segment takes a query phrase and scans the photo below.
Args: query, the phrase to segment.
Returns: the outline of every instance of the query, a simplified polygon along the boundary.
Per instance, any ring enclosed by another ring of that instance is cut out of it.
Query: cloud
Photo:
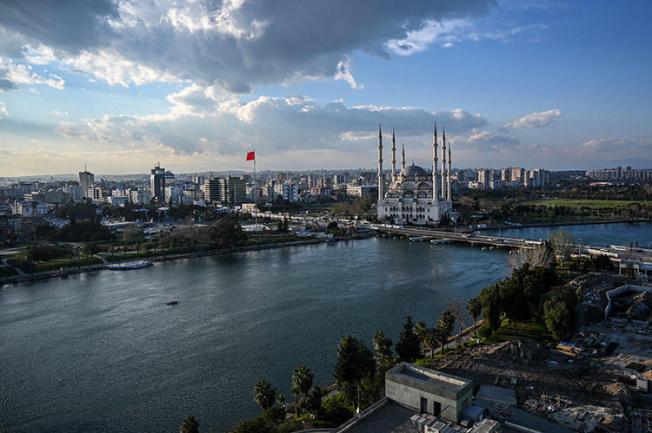
[[[111,85],[119,85],[128,88],[130,84],[141,85],[159,81],[164,81],[169,82],[178,81],[174,76],[144,65],[124,58],[118,53],[108,50],[101,50],[92,53],[85,50],[77,55],[64,59],[63,62],[75,71],[87,74],[97,79],[102,80]]]
[[[66,112],[57,110],[54,110],[50,112],[51,117],[60,118],[68,117],[70,113]]]
[[[518,138],[501,133],[495,134],[485,130],[473,129],[469,134],[461,134],[452,136],[451,141],[454,147],[459,147],[473,149],[481,152],[488,151],[511,151],[521,146]]]
[[[65,81],[59,76],[52,74],[46,78],[32,71],[32,65],[20,64],[15,64],[12,60],[0,57],[0,91],[12,90],[17,88],[17,84],[25,84],[32,85],[37,84],[46,85],[60,90],[64,88]]]
[[[169,112],[162,115],[130,116],[103,116],[76,122],[60,122],[56,132],[68,140],[90,142],[114,147],[131,148],[141,145],[158,146],[183,154],[234,155],[254,146],[261,155],[269,155],[281,151],[342,149],[360,148],[365,152],[374,150],[378,124],[382,123],[387,132],[394,127],[401,140],[424,141],[427,145],[434,120],[451,132],[465,132],[486,124],[486,120],[481,116],[458,109],[442,112],[430,112],[422,109],[406,107],[347,106],[341,101],[323,104],[306,97],[294,97],[286,98],[261,96],[246,103],[215,88],[194,84],[166,97],[170,105]]]
[[[652,147],[652,137],[625,138],[620,138],[608,137],[591,139],[583,143],[580,149],[585,152],[588,151],[600,153],[610,153],[610,156],[626,152],[629,157],[635,157],[640,154],[640,156],[649,157],[649,152]]]
[[[404,38],[388,40],[385,45],[388,50],[394,54],[401,56],[409,56],[423,51],[433,44],[438,45],[443,48],[450,48],[465,41],[497,40],[506,43],[516,36],[521,36],[525,34],[536,35],[547,28],[544,24],[535,24],[524,26],[517,26],[505,28],[502,23],[497,24],[489,20],[483,24],[465,17],[440,20],[427,20],[423,22],[420,28],[408,32]]]
[[[23,50],[22,57],[37,62],[50,61],[54,58],[69,67],[115,85],[139,85],[155,81],[188,80],[205,86],[216,85],[234,93],[249,93],[258,85],[288,82],[308,78],[344,80],[354,88],[359,87],[347,60],[356,50],[387,56],[386,41],[399,41],[423,27],[424,21],[432,23],[481,16],[496,4],[494,0],[462,0],[454,2],[419,0],[399,4],[393,0],[363,0],[352,3],[346,0],[331,0],[327,2],[284,1],[281,8],[275,2],[261,1],[227,0],[220,1],[198,0],[190,2],[115,0],[48,2],[24,0],[0,3],[0,32],[10,33],[14,41],[6,47],[5,55],[17,59],[15,44],[21,43],[33,48]]]
[[[0,102],[0,120],[7,117],[9,114],[6,104],[4,102]]]
[[[553,109],[541,112],[531,113],[516,119],[504,125],[502,127],[508,129],[523,128],[539,128],[546,127],[552,124],[556,119],[560,117],[561,113],[559,109]]]

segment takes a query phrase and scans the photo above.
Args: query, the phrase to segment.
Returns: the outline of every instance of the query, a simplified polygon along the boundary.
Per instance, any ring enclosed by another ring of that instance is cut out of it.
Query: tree
[[[441,314],[437,323],[436,330],[437,341],[438,340],[442,346],[442,351],[445,350],[446,344],[453,330],[455,323],[455,317],[451,311],[446,310]]]
[[[494,331],[500,327],[500,316],[501,312],[497,284],[494,284],[482,290],[479,295],[479,300],[482,306],[482,313],[485,325],[489,327],[490,330]]]
[[[452,299],[449,303],[447,309],[454,317],[454,321],[458,323],[459,331],[457,332],[461,333],[465,326],[466,319],[463,312],[463,307],[461,303],[456,299]]]
[[[266,411],[271,408],[274,404],[276,400],[276,390],[272,386],[268,380],[262,379],[254,386],[253,395],[254,400],[263,411]]]
[[[209,239],[217,248],[231,248],[237,245],[246,239],[246,235],[242,229],[238,219],[237,215],[227,215],[211,225],[209,232]]]
[[[417,336],[422,344],[423,344],[424,340],[426,337],[428,330],[428,328],[424,321],[417,321],[415,325],[414,326],[414,332]]]
[[[415,332],[412,317],[408,315],[405,319],[404,325],[399,337],[399,340],[396,345],[396,351],[400,361],[403,362],[412,362],[421,357],[422,353],[421,348],[421,344],[419,338]]]
[[[320,410],[320,419],[326,422],[327,426],[335,427],[347,420],[353,415],[353,409],[350,403],[346,401],[346,400],[342,394],[337,394],[323,399]]]
[[[576,300],[571,292],[564,290],[556,290],[551,292],[547,295],[543,305],[545,325],[548,330],[552,333],[554,337],[560,340],[568,338],[571,334],[573,330],[575,318],[575,308]]]
[[[382,330],[378,330],[373,337],[373,343],[375,367],[377,372],[382,374],[390,368],[394,361],[392,351],[392,340],[386,336]]]
[[[478,298],[476,297],[469,300],[466,307],[469,314],[472,318],[474,322],[474,328],[477,323],[477,320],[481,314],[482,310],[482,306]]]
[[[125,228],[122,235],[122,240],[124,243],[131,244],[141,241],[145,239],[144,233],[142,229],[134,225],[130,225]]]
[[[308,392],[305,396],[304,404],[304,408],[313,413],[315,413],[320,410],[322,399],[322,392],[317,386],[313,386]]]
[[[194,416],[187,416],[184,420],[182,424],[180,429],[180,433],[199,433],[199,424],[196,420]]]
[[[554,257],[554,252],[549,242],[545,242],[544,244],[539,245],[534,248],[522,248],[509,256],[510,265],[514,268],[519,268],[527,264],[532,268],[539,267],[549,268],[553,266],[555,262]]]
[[[553,250],[556,255],[560,257],[563,262],[569,259],[574,248],[574,238],[572,234],[568,232],[561,230],[550,233],[550,242]]]
[[[275,425],[267,418],[262,416],[259,416],[251,420],[247,420],[240,423],[231,430],[230,433],[275,433],[277,430]]]
[[[334,374],[338,387],[343,390],[349,400],[353,401],[355,394],[356,388],[364,378],[369,378],[373,377],[375,370],[375,365],[373,355],[364,343],[355,337],[349,336],[345,336],[340,341],[337,348],[337,359]]]
[[[299,365],[294,370],[292,378],[291,390],[295,397],[295,405],[296,413],[298,416],[302,405],[304,397],[306,397],[313,384],[314,376],[312,372],[308,368],[303,365]]]

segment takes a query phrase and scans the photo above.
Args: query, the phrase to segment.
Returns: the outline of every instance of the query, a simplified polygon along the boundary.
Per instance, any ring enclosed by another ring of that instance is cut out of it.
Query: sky
[[[244,157],[247,150],[256,150],[258,171],[376,167],[378,126],[382,124],[387,165],[392,128],[396,131],[398,147],[405,144],[407,159],[429,168],[433,122],[446,131],[455,167],[543,167],[553,170],[601,168],[619,165],[652,168],[652,1],[566,0],[283,0],[0,0],[0,176],[75,173],[86,165],[90,171],[106,174],[146,173],[156,162],[178,173],[252,169]]]

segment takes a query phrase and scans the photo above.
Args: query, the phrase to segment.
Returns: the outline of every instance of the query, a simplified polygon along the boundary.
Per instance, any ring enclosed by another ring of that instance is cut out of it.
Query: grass
[[[652,201],[613,200],[596,200],[574,199],[542,199],[540,200],[528,201],[521,204],[553,207],[557,207],[561,206],[575,208],[604,209],[622,209],[634,204],[638,204],[644,207],[652,208]]]
[[[487,340],[490,343],[494,343],[508,341],[523,338],[528,338],[536,341],[541,344],[546,344],[555,340],[553,337],[543,324],[536,322],[527,322],[523,323],[519,322],[511,322],[508,320],[504,320],[501,325]]]
[[[101,260],[95,257],[86,257],[78,260],[69,258],[63,259],[52,260],[45,262],[36,264],[33,272],[42,272],[47,271],[58,270],[61,268],[73,268],[81,266],[85,266],[89,265],[100,264]]]

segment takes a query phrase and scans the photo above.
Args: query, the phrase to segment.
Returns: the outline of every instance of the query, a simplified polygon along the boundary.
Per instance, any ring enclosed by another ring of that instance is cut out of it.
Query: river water
[[[302,362],[314,371],[318,385],[331,384],[337,342],[345,333],[361,337],[369,344],[374,331],[382,329],[395,340],[406,313],[431,325],[451,299],[465,301],[509,272],[505,252],[450,245],[438,245],[376,238],[365,240],[286,248],[160,263],[146,269],[130,271],[104,271],[5,287],[0,292],[0,432],[77,432],[176,432],[185,415],[196,415],[204,431],[225,431],[242,419],[259,413],[252,399],[252,385],[264,377],[288,396],[292,368]],[[178,306],[165,306],[172,299],[180,300]]]
[[[571,233],[575,239],[575,241],[600,246],[619,245],[628,247],[631,244],[646,248],[652,248],[652,224],[641,222],[636,223],[595,224],[546,227],[516,228],[486,231],[481,231],[482,234],[489,234],[530,239],[548,239],[551,233],[560,230]]]

